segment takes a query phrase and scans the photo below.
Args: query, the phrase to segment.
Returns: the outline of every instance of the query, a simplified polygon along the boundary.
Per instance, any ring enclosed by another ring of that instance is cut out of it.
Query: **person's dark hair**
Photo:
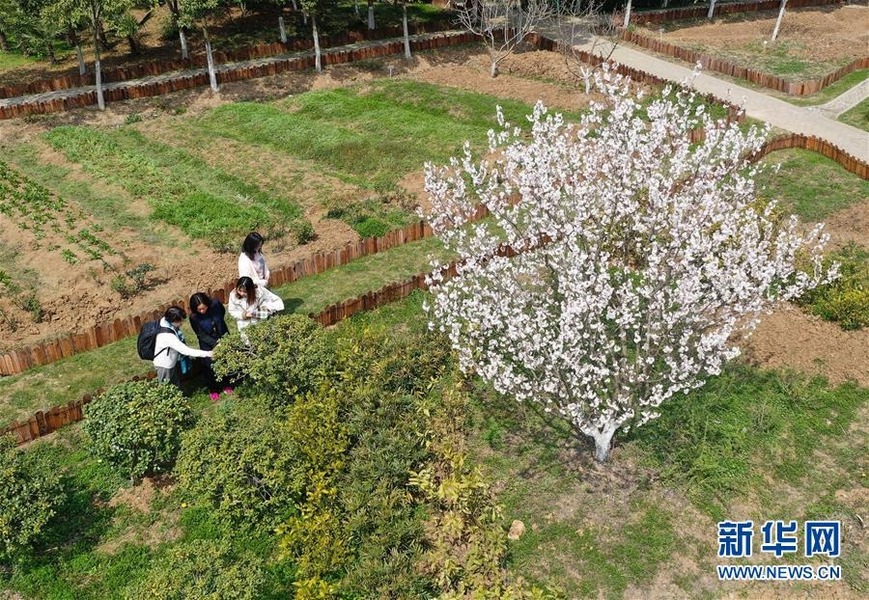
[[[256,285],[250,277],[245,276],[238,279],[236,286],[236,289],[243,288],[245,289],[247,301],[248,305],[254,304],[256,300],[257,289]]]
[[[264,242],[263,236],[257,232],[251,232],[244,240],[242,247],[242,251],[252,260],[253,260],[257,250]]]
[[[195,312],[199,306],[204,304],[208,307],[210,307],[212,300],[206,293],[202,292],[197,292],[190,297],[189,304],[189,308],[191,312]]]
[[[183,322],[186,318],[186,311],[182,308],[175,306],[173,306],[168,308],[164,314],[165,320],[170,323]]]

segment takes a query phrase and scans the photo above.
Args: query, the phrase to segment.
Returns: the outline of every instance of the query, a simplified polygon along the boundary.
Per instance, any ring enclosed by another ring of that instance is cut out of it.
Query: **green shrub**
[[[857,245],[852,243],[837,252],[832,253],[825,259],[825,268],[834,262],[840,262],[840,276],[837,280],[809,291],[798,300],[798,304],[808,307],[812,313],[830,321],[836,322],[844,329],[858,329],[869,325],[869,252]]]
[[[236,333],[226,336],[216,348],[214,355],[214,371],[220,376],[231,376],[239,374],[246,376],[256,390],[268,398],[272,406],[282,406],[292,402],[295,395],[315,390],[325,374],[332,374],[333,356],[328,339],[322,327],[307,317],[300,315],[286,315],[272,318],[245,329],[247,343]]]
[[[289,228],[297,244],[302,245],[307,243],[316,239],[316,234],[312,223],[306,219],[299,219],[290,224]]]
[[[146,580],[126,591],[126,598],[133,600],[145,598],[153,600],[255,600],[261,598],[266,582],[266,577],[260,559],[250,554],[241,554],[233,552],[228,543],[222,540],[195,540],[172,548],[154,565]]]
[[[247,399],[242,403],[231,404],[221,410],[207,416],[193,429],[184,434],[175,470],[182,490],[196,501],[208,504],[223,518],[235,524],[266,525],[273,526],[287,518],[301,492],[296,466],[299,462],[293,440],[286,426],[262,403]]]
[[[29,546],[42,532],[64,497],[59,475],[56,470],[44,466],[33,460],[30,453],[15,448],[11,439],[7,437],[0,437],[0,559],[14,557]]]
[[[175,386],[158,383],[154,380],[124,383],[113,387],[86,406],[83,427],[89,439],[89,449],[96,456],[107,461],[127,477],[135,479],[149,473],[163,470],[172,464],[180,446],[180,437],[183,430],[190,424],[191,416],[189,405]]]

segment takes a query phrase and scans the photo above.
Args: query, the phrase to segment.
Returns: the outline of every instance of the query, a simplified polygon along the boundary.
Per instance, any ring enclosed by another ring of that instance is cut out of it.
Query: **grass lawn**
[[[0,72],[25,66],[32,65],[38,62],[36,59],[13,52],[6,52],[0,51]]]
[[[869,131],[869,99],[865,99],[861,103],[842,114],[838,118],[839,121],[863,130],[865,131]]]
[[[191,237],[206,240],[219,249],[225,244],[234,244],[236,239],[245,232],[275,223],[293,222],[302,218],[300,208],[292,199],[268,195],[241,179],[207,166],[201,161],[173,148],[149,140],[132,128],[105,130],[90,127],[62,126],[47,132],[44,137],[54,148],[63,152],[70,160],[80,163],[87,173],[107,183],[120,186],[133,197],[146,200],[153,209],[153,217],[180,228]]]
[[[833,389],[820,379],[809,380],[794,374],[759,370],[736,363],[700,390],[665,404],[660,419],[618,438],[617,447],[608,465],[595,465],[589,456],[593,447],[585,440],[577,440],[562,421],[546,425],[537,413],[501,398],[479,384],[473,393],[480,403],[474,416],[475,456],[484,464],[486,474],[500,486],[506,521],[523,520],[527,533],[510,545],[512,572],[535,581],[557,586],[569,597],[617,597],[649,586],[657,592],[637,592],[636,597],[720,597],[723,591],[714,574],[716,521],[723,518],[754,520],[832,518],[854,525],[860,504],[837,490],[856,490],[865,487],[867,459],[860,451],[869,441],[859,425],[869,404],[869,390],[849,384]],[[840,562],[847,584],[856,592],[867,589],[864,566],[869,556],[856,537],[844,545]],[[793,588],[776,589],[778,597],[792,596]],[[666,581],[670,587],[654,587],[654,581]]]
[[[0,378],[0,424],[29,417],[35,412],[75,400],[98,389],[147,373],[152,370],[151,364],[138,358],[135,348],[135,338],[130,338],[13,376]],[[285,300],[287,312],[309,313],[318,311],[328,305],[351,298],[430,269],[428,259],[429,253],[444,256],[444,251],[437,238],[429,238],[374,255],[361,258],[348,264],[311,277],[307,277],[276,290]],[[185,336],[196,347],[196,336],[185,325]]]
[[[308,161],[323,173],[348,183],[372,190],[392,186],[408,173],[419,170],[424,161],[444,162],[461,151],[463,143],[467,140],[478,150],[485,148],[488,130],[496,125],[495,105],[501,105],[509,121],[520,124],[531,109],[527,104],[480,94],[404,80],[379,80],[363,86],[311,92],[272,103],[243,102],[221,106],[205,114],[195,123],[202,136],[225,138],[268,148],[298,159]]]
[[[776,94],[780,97],[796,105],[805,106],[824,104],[869,78],[869,69],[864,69],[853,72],[821,90],[817,93],[812,95],[798,97],[781,94]]]
[[[758,178],[758,190],[762,197],[780,199],[781,207],[807,221],[821,221],[829,215],[856,203],[869,199],[869,183],[855,175],[846,171],[837,163],[818,154],[807,150],[792,149],[774,152],[761,160],[769,166]],[[774,172],[773,166],[780,163],[781,167],[778,173]]]

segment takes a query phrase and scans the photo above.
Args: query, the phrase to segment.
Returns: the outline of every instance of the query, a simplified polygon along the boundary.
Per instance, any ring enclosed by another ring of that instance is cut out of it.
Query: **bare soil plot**
[[[224,85],[218,95],[200,89],[165,97],[109,105],[104,114],[89,110],[0,123],[0,148],[19,171],[70,200],[71,205],[88,218],[76,224],[80,227],[94,220],[103,228],[99,234],[117,254],[70,264],[60,254],[67,232],[48,230],[38,239],[9,219],[0,219],[0,267],[26,290],[35,289],[44,314],[38,324],[6,297],[0,305],[15,323],[0,319],[0,350],[25,345],[144,311],[224,282],[236,275],[234,254],[218,253],[175,227],[149,218],[152,208],[119,185],[99,179],[47,143],[43,134],[61,124],[111,128],[131,124],[149,139],[172,145],[185,140],[185,123],[231,102],[285,97],[311,90],[325,90],[373,81],[388,75],[390,66],[397,77],[438,84],[533,104],[539,97],[557,109],[578,110],[588,101],[565,83],[529,80],[528,75],[541,72],[562,59],[548,52],[532,52],[515,57],[505,68],[506,74],[493,81],[488,75],[485,56],[475,47],[424,54],[409,66],[402,58],[331,68],[325,74],[293,73],[260,80]],[[291,189],[314,228],[317,238],[301,246],[271,243],[265,248],[271,265],[284,265],[316,251],[335,249],[360,236],[340,220],[326,218],[323,202],[329,198],[349,201],[370,195],[371,191],[313,171],[288,156],[224,139],[190,149],[201,160],[267,190]],[[146,290],[125,300],[110,288],[114,274],[144,263],[155,265]],[[422,197],[422,157],[419,169],[398,182],[412,199]]]
[[[729,60],[743,66],[763,70],[783,77],[800,80],[820,77],[852,61],[866,56],[869,39],[869,7],[857,5],[844,5],[836,8],[789,10],[785,14],[776,43],[769,42],[777,14],[773,12],[752,13],[744,15],[728,15],[711,21],[675,21],[659,27],[639,29],[644,33],[696,51],[702,51],[718,58]]]

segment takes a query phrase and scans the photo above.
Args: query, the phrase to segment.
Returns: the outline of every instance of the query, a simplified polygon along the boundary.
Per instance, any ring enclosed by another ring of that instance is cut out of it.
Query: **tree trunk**
[[[95,68],[95,82],[97,98],[97,102],[99,110],[105,110],[105,104],[102,85],[102,79],[100,57],[100,48],[97,29],[95,27],[94,34]]]
[[[779,13],[776,22],[774,30],[772,34],[771,41],[775,42],[779,32],[781,23],[784,15],[787,2],[787,0],[782,0],[781,3]]]
[[[409,61],[412,57],[409,37],[409,31],[407,15],[407,3],[403,1],[402,6],[403,11],[402,20],[404,43],[405,58]]]
[[[594,459],[602,463],[607,461],[612,447],[612,439],[616,430],[616,426],[608,426],[601,431],[595,431],[590,433],[590,436],[594,439],[595,445]]]
[[[368,29],[373,31],[376,27],[375,22],[374,7],[373,0],[368,0]]]
[[[141,49],[138,42],[135,37],[135,36],[131,35],[127,36],[127,40],[130,50],[130,55],[140,55]]]
[[[497,60],[492,60],[490,71],[490,75],[493,79],[497,76],[498,72],[498,65]]]
[[[292,6],[294,11],[298,11],[298,6],[296,0],[291,0]]]
[[[211,46],[207,31],[204,27],[203,32],[205,40],[206,53],[207,67],[209,76],[210,86],[213,91],[217,92],[219,88],[218,87]]]
[[[8,41],[6,36],[4,32],[0,30],[0,50],[7,52],[9,51]]]
[[[628,0],[625,11],[625,14],[623,26],[625,29],[629,26],[632,6],[632,0]]]
[[[75,44],[78,61],[79,71],[79,75],[84,75],[86,71],[86,67],[83,55],[82,47],[80,42]]]
[[[709,11],[708,9],[707,18],[708,20],[712,20],[714,15],[714,11],[716,3],[716,0],[710,0]]]
[[[287,38],[285,24],[283,16],[279,16],[278,23],[279,24],[280,38],[281,43],[286,44],[287,42]]]
[[[57,61],[53,48],[53,40],[48,40],[45,45],[47,54],[51,65],[56,65]]]
[[[179,26],[179,36],[181,47],[182,55],[182,59],[185,60],[189,59],[189,54],[186,36],[184,32],[184,28]]]
[[[358,17],[360,16],[359,5],[359,0],[354,0],[354,9],[356,17]]]
[[[315,67],[317,72],[322,72],[321,52],[320,48],[317,24],[315,16],[312,16],[312,22],[313,36],[315,55]]]

